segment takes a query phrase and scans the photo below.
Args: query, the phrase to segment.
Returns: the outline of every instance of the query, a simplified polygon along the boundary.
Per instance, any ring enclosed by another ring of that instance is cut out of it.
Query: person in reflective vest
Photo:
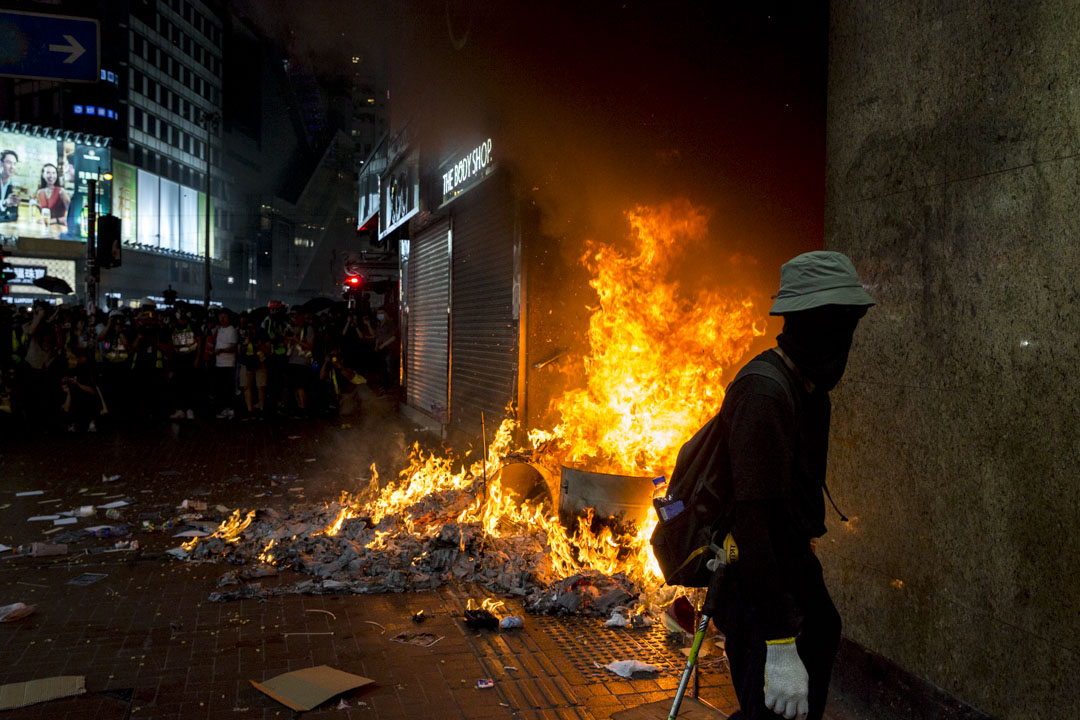
[[[342,352],[338,347],[329,351],[326,362],[321,366],[320,379],[327,383],[339,416],[348,416],[360,413],[360,404],[359,387],[367,382],[361,374],[344,365]]]
[[[288,389],[286,380],[288,320],[286,314],[286,307],[281,301],[271,300],[268,304],[268,313],[261,326],[265,332],[270,351],[267,359],[268,377],[268,389],[269,397],[278,404],[278,412],[283,414],[286,410]]]
[[[99,381],[108,411],[122,414],[126,407],[129,394],[128,383],[130,372],[130,350],[132,342],[131,327],[127,316],[120,310],[112,310],[103,330],[98,336]]]
[[[132,397],[135,401],[136,412],[144,417],[153,418],[159,417],[163,409],[162,403],[166,381],[165,356],[171,347],[162,332],[163,329],[156,310],[147,309],[140,312],[136,324],[136,337],[132,347],[131,363]]]
[[[169,384],[173,410],[170,419],[195,419],[194,409],[196,393],[196,369],[199,351],[199,338],[197,330],[188,313],[182,309],[178,309],[176,319],[169,335],[170,340],[169,357]]]
[[[268,360],[273,350],[265,331],[252,322],[245,313],[240,319],[239,381],[244,397],[247,413],[243,419],[246,420],[264,416],[266,404],[266,392],[268,381]]]

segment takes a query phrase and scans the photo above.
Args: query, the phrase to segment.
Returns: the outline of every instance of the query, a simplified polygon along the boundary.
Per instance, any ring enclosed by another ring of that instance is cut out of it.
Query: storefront
[[[405,365],[406,402],[410,411],[423,416],[445,433],[477,437],[481,432],[481,417],[492,434],[517,396],[519,335],[521,256],[513,187],[508,175],[497,167],[492,139],[466,144],[467,151],[447,154],[451,158],[422,178],[421,211],[410,221],[406,305],[407,335]]]

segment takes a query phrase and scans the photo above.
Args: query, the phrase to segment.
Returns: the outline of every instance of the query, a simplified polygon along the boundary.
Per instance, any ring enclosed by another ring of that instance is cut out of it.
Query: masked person
[[[176,320],[171,329],[170,335],[169,374],[172,399],[172,403],[175,409],[170,419],[195,419],[194,409],[197,383],[196,371],[199,349],[199,339],[197,330],[186,310],[180,308],[176,315]]]
[[[839,644],[841,620],[824,584],[821,567],[813,551],[813,540],[826,532],[824,496],[831,406],[829,394],[843,376],[856,325],[874,301],[864,290],[850,259],[838,252],[816,251],[799,255],[782,266],[780,288],[769,314],[784,316],[784,327],[775,347],[754,358],[774,365],[787,388],[771,376],[751,374],[730,385],[720,412],[727,425],[735,510],[733,536],[738,547],[738,560],[709,588],[705,610],[724,633],[732,678],[741,710],[731,717],[746,720],[788,718],[819,720],[823,716],[832,666]]]

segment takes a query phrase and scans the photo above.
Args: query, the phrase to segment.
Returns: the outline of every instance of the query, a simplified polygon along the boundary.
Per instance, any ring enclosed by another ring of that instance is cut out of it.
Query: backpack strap
[[[783,388],[794,417],[798,418],[796,401],[787,376],[775,366],[763,360],[752,360],[743,367],[728,386],[728,390],[742,378],[751,375],[763,376],[771,379]],[[832,497],[826,482],[823,480],[822,486],[830,503],[839,516],[842,522],[850,521],[838,507]]]

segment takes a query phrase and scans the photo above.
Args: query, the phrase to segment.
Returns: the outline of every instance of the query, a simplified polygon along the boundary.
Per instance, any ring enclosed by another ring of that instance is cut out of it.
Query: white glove
[[[808,713],[808,674],[798,654],[795,642],[792,638],[788,641],[772,642],[767,645],[764,685],[765,705],[771,711],[789,720],[806,717]]]

